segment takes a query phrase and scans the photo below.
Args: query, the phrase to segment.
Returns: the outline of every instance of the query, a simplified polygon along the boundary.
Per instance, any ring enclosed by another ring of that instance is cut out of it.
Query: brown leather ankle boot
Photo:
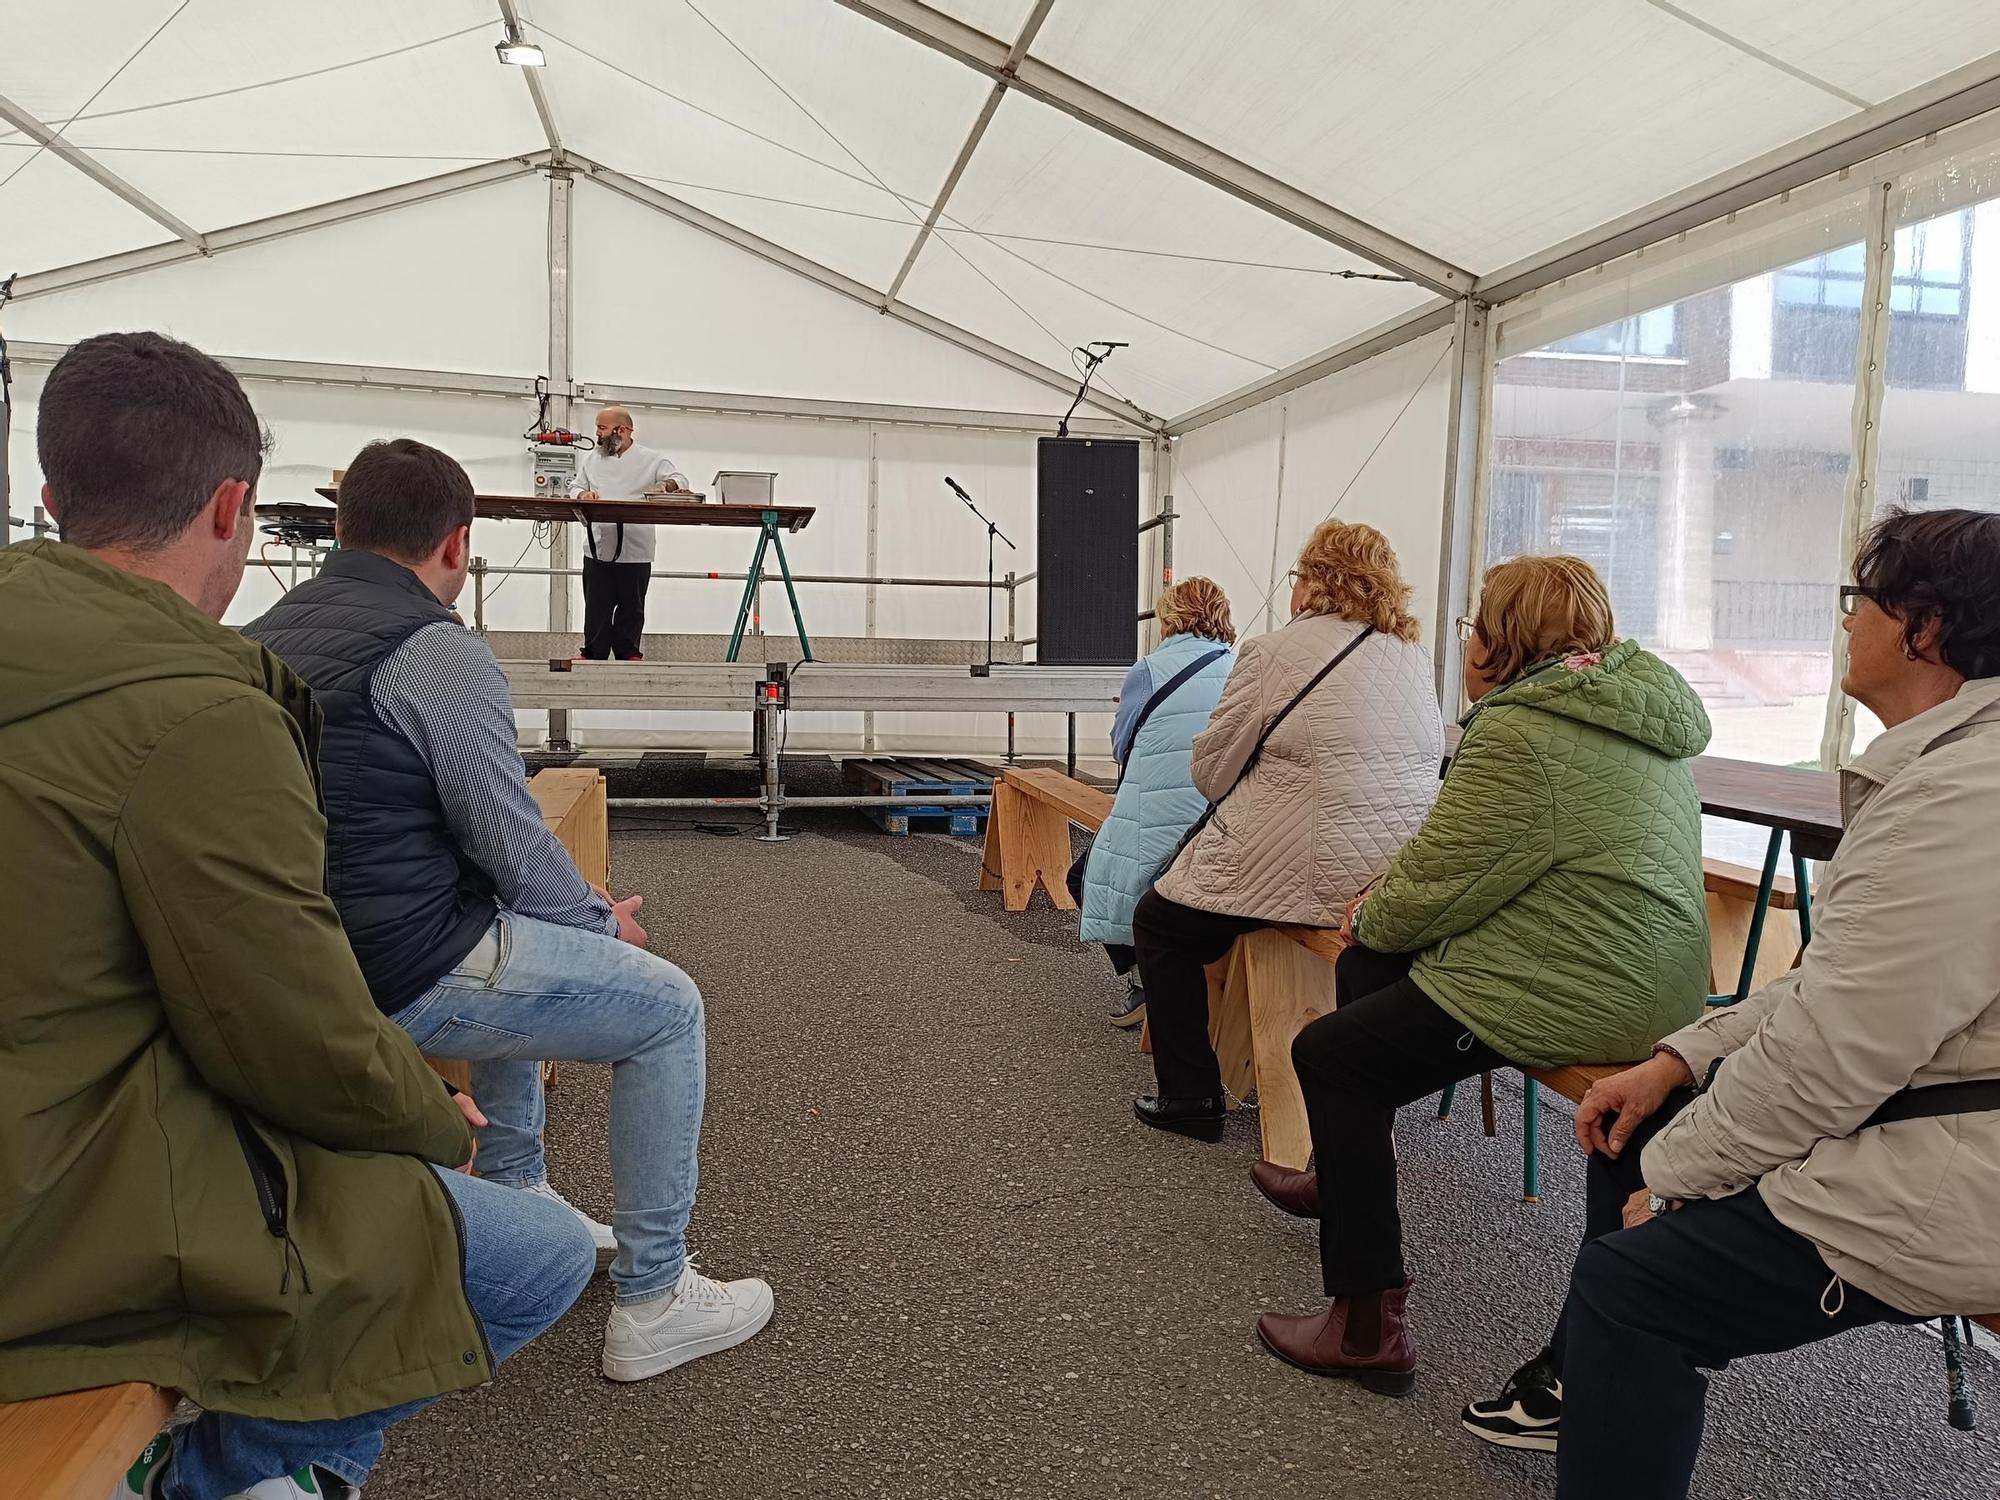
[[[1381,1293],[1381,1338],[1373,1353],[1351,1354],[1343,1350],[1350,1300],[1338,1297],[1319,1313],[1300,1316],[1265,1313],[1258,1319],[1257,1330],[1262,1343],[1282,1360],[1308,1372],[1326,1376],[1353,1378],[1372,1392],[1403,1397],[1414,1391],[1417,1362],[1405,1315],[1410,1282],[1403,1285]]]
[[[1251,1169],[1252,1182],[1269,1201],[1291,1216],[1317,1220],[1321,1215],[1319,1191],[1316,1172],[1310,1168],[1303,1170],[1290,1169],[1261,1159]]]

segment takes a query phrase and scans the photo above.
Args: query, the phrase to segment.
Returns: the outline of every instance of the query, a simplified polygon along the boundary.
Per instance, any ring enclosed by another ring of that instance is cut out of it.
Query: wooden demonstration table
[[[805,661],[813,660],[811,644],[801,614],[794,583],[782,543],[782,532],[800,532],[815,515],[815,507],[802,505],[709,503],[692,493],[627,500],[584,500],[570,497],[475,495],[475,516],[483,518],[595,524],[637,524],[757,528],[759,533],[726,658],[736,662],[761,581],[766,553],[774,549]],[[337,503],[337,488],[321,487],[316,493]]]

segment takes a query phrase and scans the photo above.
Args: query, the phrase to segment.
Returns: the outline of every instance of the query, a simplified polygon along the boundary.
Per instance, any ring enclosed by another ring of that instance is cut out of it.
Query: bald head
[[[634,436],[633,420],[628,410],[619,406],[606,406],[596,416],[596,439],[599,447],[614,456],[631,446]]]

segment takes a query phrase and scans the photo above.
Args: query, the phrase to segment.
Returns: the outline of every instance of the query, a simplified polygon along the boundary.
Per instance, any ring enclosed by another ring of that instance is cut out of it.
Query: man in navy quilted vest
[[[323,569],[246,629],[309,682],[326,720],[319,753],[328,821],[327,884],[376,1003],[429,1055],[470,1060],[474,1093],[490,1123],[479,1132],[478,1170],[485,1179],[558,1201],[543,1160],[540,1060],[613,1065],[610,1156],[617,1203],[612,1226],[586,1219],[616,1285],[602,1368],[614,1380],[640,1380],[753,1337],[770,1319],[774,1295],[761,1279],[717,1282],[699,1273],[685,1247],[706,1083],[703,998],[686,973],[648,950],[636,896],[616,903],[586,882],[544,823],[524,777],[510,695],[493,653],[449,608],[467,582],[474,503],[470,478],[448,455],[407,438],[369,444],[348,467],[339,489],[335,551]]]

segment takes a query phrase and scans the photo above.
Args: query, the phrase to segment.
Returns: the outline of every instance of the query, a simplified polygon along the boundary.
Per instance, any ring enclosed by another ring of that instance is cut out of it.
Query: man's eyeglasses
[[[1875,592],[1861,585],[1846,585],[1840,587],[1838,593],[1838,607],[1841,614],[1847,616],[1855,614],[1862,599],[1876,600]]]

